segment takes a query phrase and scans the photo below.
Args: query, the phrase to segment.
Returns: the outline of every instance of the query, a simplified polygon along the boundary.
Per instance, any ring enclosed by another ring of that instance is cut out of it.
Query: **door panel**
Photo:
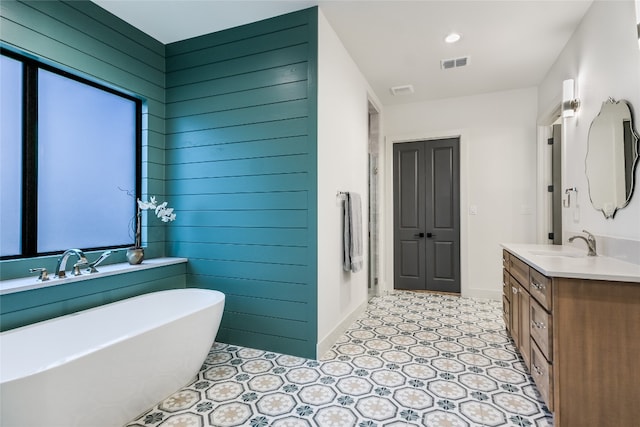
[[[419,152],[418,148],[406,147],[408,150],[400,152],[400,168],[402,175],[399,188],[401,195],[401,199],[405,202],[400,207],[400,217],[401,221],[400,226],[403,229],[417,229],[420,225],[420,213],[418,204],[419,194],[418,172]]]
[[[459,248],[460,244],[459,225],[460,220],[459,189],[459,138],[394,144],[394,266],[395,270],[394,287],[398,289],[415,289],[451,292],[460,292],[460,281]]]
[[[400,289],[408,289],[417,290],[424,289],[425,277],[425,266],[424,261],[425,241],[424,234],[425,208],[424,179],[423,175],[424,151],[423,144],[416,142],[415,143],[395,144],[394,149],[394,190],[398,202],[394,204],[394,218],[396,218],[394,228],[394,251],[400,255],[394,257],[395,285]]]
[[[432,203],[425,207],[427,227],[427,232],[433,235],[427,239],[427,244],[425,249],[427,270],[426,277],[426,289],[447,292],[460,292],[459,263],[459,138],[450,139],[431,141],[425,141],[426,158],[431,158],[431,168],[427,167],[425,172],[427,197]]]
[[[455,276],[453,269],[454,266],[452,260],[454,257],[454,245],[450,242],[434,242],[434,254],[435,260],[434,264],[435,266],[434,279],[450,279]]]
[[[421,254],[420,251],[418,241],[405,241],[401,243],[402,258],[401,271],[401,277],[412,278],[418,278],[420,275],[420,266],[421,262],[419,258]]]

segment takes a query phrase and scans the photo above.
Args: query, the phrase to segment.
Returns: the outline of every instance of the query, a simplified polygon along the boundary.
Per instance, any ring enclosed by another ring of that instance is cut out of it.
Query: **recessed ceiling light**
[[[450,43],[455,43],[461,39],[461,35],[457,33],[449,33],[445,38],[445,42]]]

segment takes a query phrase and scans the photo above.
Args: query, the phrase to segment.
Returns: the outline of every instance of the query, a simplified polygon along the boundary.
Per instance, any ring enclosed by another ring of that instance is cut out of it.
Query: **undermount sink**
[[[574,252],[553,251],[551,250],[534,250],[530,252],[531,254],[537,256],[553,257],[570,258],[582,258],[587,256],[586,253]]]

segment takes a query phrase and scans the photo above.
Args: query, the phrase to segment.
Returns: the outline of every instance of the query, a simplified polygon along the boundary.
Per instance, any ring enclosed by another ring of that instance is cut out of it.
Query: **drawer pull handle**
[[[518,293],[518,289],[514,287],[512,287],[512,290],[513,294],[517,294]]]
[[[547,288],[546,287],[544,284],[540,284],[535,282],[532,282],[531,285],[536,289],[540,291],[543,291]]]
[[[534,365],[536,364],[532,365],[536,374],[539,376],[541,376],[543,374],[541,369],[536,365]]]
[[[535,321],[536,320],[532,320],[532,324],[531,322],[532,327],[540,329],[546,329],[546,325],[544,323]]]

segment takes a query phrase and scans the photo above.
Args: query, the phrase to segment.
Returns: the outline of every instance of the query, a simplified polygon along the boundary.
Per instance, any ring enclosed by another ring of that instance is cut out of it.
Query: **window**
[[[0,118],[2,125],[0,129],[0,184],[2,185],[0,195],[0,254],[19,254],[21,250],[21,230],[22,156],[22,150],[21,146],[22,136],[22,78],[23,70],[21,62],[2,56],[0,64]],[[15,144],[8,142],[15,140]]]
[[[2,126],[0,159],[2,196],[0,200],[1,243],[0,254],[3,259],[44,255],[75,247],[85,250],[128,246],[133,243],[133,229],[140,178],[141,102],[135,98],[62,71],[2,50],[1,115]]]

